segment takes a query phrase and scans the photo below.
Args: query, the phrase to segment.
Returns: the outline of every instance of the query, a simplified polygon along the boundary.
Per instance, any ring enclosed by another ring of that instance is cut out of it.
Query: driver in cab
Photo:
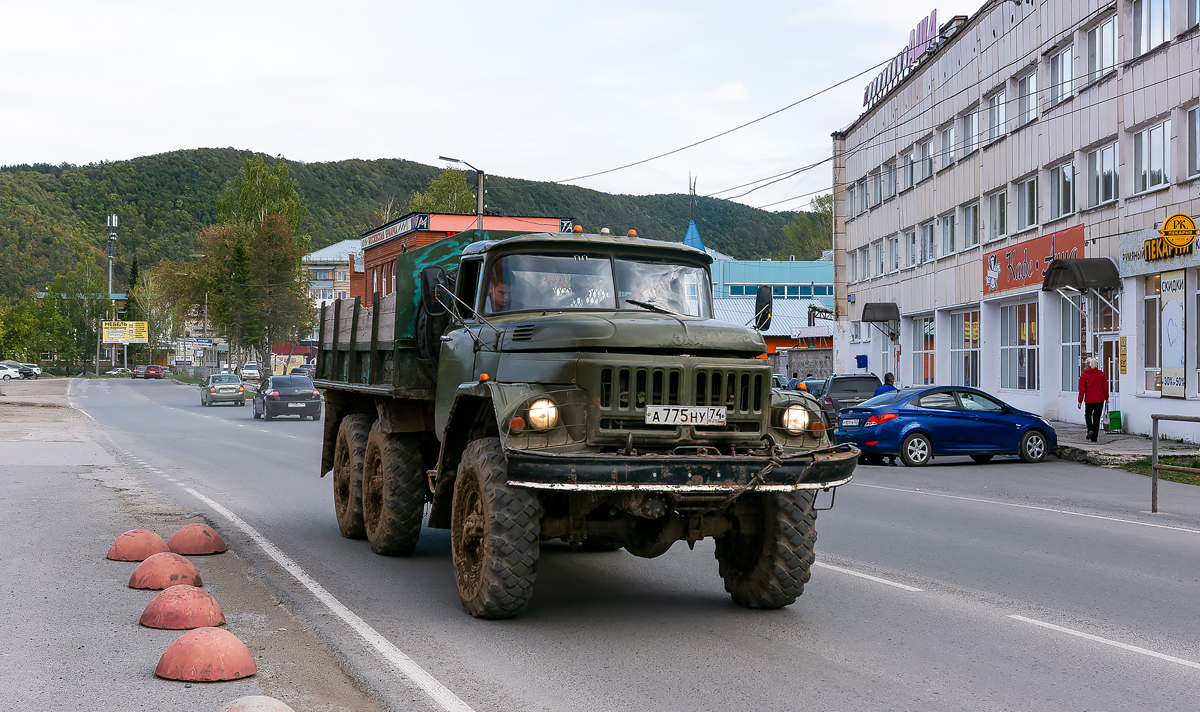
[[[493,266],[489,278],[488,292],[485,306],[488,313],[494,314],[501,313],[511,308],[511,297],[509,285],[505,282],[501,262],[497,261]]]

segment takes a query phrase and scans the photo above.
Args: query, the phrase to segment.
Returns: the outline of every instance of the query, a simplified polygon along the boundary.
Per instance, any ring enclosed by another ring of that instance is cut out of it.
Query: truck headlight
[[[554,402],[549,399],[544,398],[534,401],[530,406],[528,412],[530,426],[537,430],[546,430],[551,428],[557,423],[558,417],[558,409]]]
[[[794,404],[787,407],[783,414],[782,421],[783,428],[790,434],[799,434],[805,431],[809,425],[810,415],[808,409],[802,405]]]

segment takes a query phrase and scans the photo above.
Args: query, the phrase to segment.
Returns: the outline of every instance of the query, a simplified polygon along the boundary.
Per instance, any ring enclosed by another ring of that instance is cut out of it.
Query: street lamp
[[[476,214],[478,223],[477,229],[483,231],[484,197],[484,186],[485,172],[477,168],[463,160],[443,156],[439,156],[439,160],[466,165],[477,173],[477,179]]]

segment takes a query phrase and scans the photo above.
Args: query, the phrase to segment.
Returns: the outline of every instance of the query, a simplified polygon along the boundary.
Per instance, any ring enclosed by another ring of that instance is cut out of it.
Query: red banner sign
[[[1072,227],[989,252],[983,256],[984,295],[1041,284],[1049,264],[1055,259],[1077,259],[1084,256],[1084,229],[1082,225]]]

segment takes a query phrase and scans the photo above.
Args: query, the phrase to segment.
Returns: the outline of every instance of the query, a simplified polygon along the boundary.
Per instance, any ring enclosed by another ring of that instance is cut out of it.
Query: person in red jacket
[[[1086,403],[1085,414],[1085,420],[1087,427],[1087,438],[1093,442],[1097,441],[1103,407],[1109,398],[1108,379],[1105,373],[1098,368],[1098,359],[1093,357],[1087,360],[1085,369],[1080,376],[1079,383],[1078,407],[1083,407]]]

